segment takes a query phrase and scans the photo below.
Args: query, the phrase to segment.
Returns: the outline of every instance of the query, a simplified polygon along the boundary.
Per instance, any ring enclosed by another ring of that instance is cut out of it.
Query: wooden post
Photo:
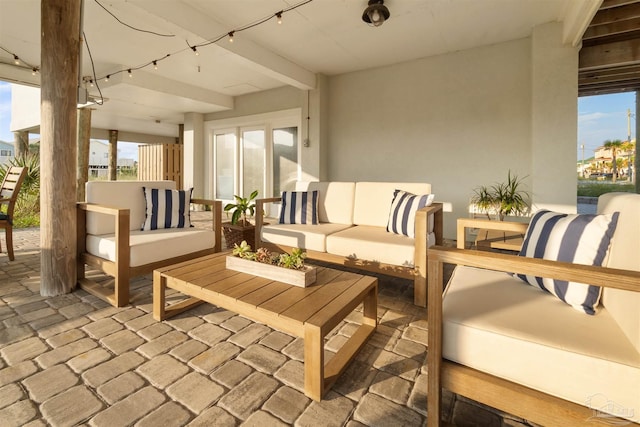
[[[29,131],[18,131],[14,133],[14,139],[15,157],[20,158],[25,157],[29,152]]]
[[[77,193],[77,201],[82,203],[85,199],[85,184],[88,180],[89,168],[90,137],[91,125],[91,109],[87,107],[78,110],[78,138],[77,136],[78,153],[76,179]]]
[[[109,175],[109,180],[113,181],[117,180],[117,152],[118,130],[109,130],[109,150],[108,154],[109,158],[109,165],[108,169]]]
[[[76,225],[76,182],[75,177],[77,153],[76,141],[77,113],[78,64],[80,40],[80,22],[81,0],[41,0],[41,146],[40,150],[41,160],[41,211],[40,215],[41,277],[40,293],[44,296],[54,296],[70,292],[76,285],[77,256]]]

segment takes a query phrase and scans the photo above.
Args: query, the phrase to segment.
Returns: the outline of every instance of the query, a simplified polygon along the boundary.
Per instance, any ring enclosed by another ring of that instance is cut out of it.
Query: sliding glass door
[[[207,185],[213,198],[231,202],[234,195],[248,196],[257,189],[260,197],[280,196],[281,192],[293,190],[300,175],[299,158],[300,154],[299,127],[296,120],[272,119],[259,124],[251,124],[235,126],[228,122],[226,127],[221,129],[212,128],[210,149],[206,150],[210,159],[208,163],[211,167],[207,174],[209,181]]]

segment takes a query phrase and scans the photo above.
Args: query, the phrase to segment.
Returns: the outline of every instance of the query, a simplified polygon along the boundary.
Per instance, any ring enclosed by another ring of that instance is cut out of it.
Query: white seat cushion
[[[406,236],[387,232],[385,227],[364,226],[359,225],[331,235],[327,237],[327,253],[364,260],[409,267],[414,267],[414,260],[415,240]],[[436,236],[429,234],[428,244],[433,244]]]
[[[640,355],[607,310],[603,308],[594,316],[587,316],[570,308],[551,295],[542,292],[505,273],[459,266],[455,270],[445,291],[443,309],[443,354],[445,358],[582,405],[604,399],[619,408],[635,412],[633,421],[640,421]]]
[[[136,267],[199,251],[213,248],[215,243],[215,235],[214,231],[192,228],[187,229],[162,229],[147,231],[134,230],[130,234],[130,267]],[[106,235],[87,235],[86,242],[86,251],[91,254],[115,262],[116,258],[115,234]]]
[[[326,252],[326,239],[328,235],[350,228],[352,225],[345,224],[325,223],[321,223],[316,225],[300,224],[277,224],[277,219],[266,219],[267,222],[271,222],[271,225],[267,225],[262,228],[261,240],[265,242],[283,245],[322,252]]]

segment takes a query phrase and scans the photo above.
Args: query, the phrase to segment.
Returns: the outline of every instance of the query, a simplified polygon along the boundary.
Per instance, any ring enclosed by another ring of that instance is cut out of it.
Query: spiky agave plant
[[[519,215],[524,214],[528,211],[529,207],[527,199],[527,193],[521,189],[522,181],[523,180],[516,175],[512,175],[509,169],[507,182],[497,184],[492,187],[496,204],[496,208],[500,221],[504,220],[504,217],[508,215]]]

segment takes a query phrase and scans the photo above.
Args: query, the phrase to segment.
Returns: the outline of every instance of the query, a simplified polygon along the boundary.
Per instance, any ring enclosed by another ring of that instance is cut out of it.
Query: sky
[[[603,95],[578,98],[578,138],[576,145],[577,161],[582,159],[581,145],[585,145],[584,154],[585,159],[593,157],[595,149],[600,146],[607,140],[627,140],[627,110],[631,108],[631,138],[635,139],[635,92],[610,95]],[[13,134],[10,130],[11,98],[10,83],[0,82],[0,140],[7,142],[14,142]],[[120,157],[137,159],[137,145],[133,144],[120,142],[118,145]]]
[[[578,98],[578,123],[577,160],[582,160],[581,144],[585,145],[584,154],[586,159],[593,157],[595,149],[600,146],[607,140],[614,140],[618,139],[624,141],[628,140],[628,108],[632,113],[630,121],[632,140],[636,138],[635,92],[617,94],[582,97]]]

